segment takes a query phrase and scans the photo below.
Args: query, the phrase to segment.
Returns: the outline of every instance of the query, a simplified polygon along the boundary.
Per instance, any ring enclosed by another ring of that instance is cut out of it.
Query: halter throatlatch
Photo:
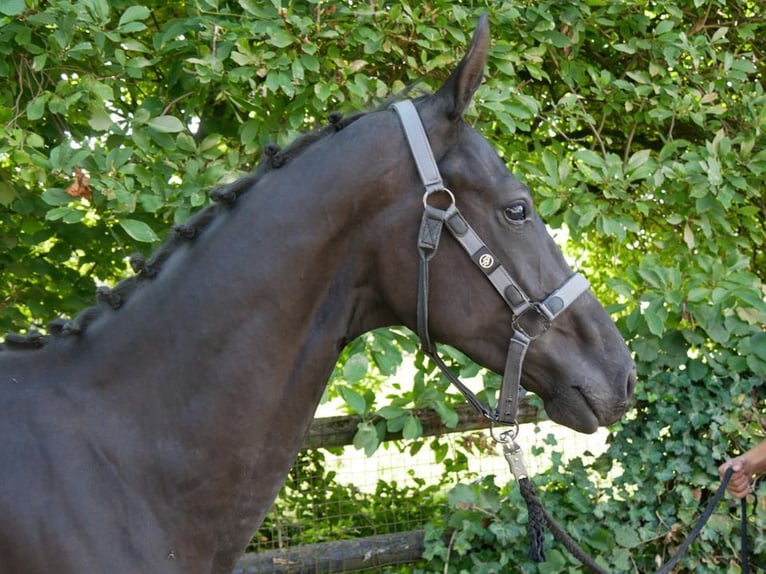
[[[575,299],[589,288],[589,282],[579,272],[572,275],[557,289],[541,301],[533,301],[507,271],[492,252],[471,227],[456,207],[454,194],[445,187],[417,110],[411,101],[407,100],[392,104],[399,117],[425,190],[423,199],[424,207],[418,239],[418,250],[420,259],[417,310],[417,329],[423,351],[431,358],[448,378],[465,396],[468,401],[487,418],[495,422],[511,424],[516,422],[521,392],[521,376],[524,358],[531,343],[546,332],[555,318],[568,308]],[[430,336],[428,326],[428,265],[437,250],[442,231],[445,225],[450,232],[511,308],[514,333],[510,341],[497,409],[491,410],[449,370],[439,356]],[[450,204],[443,209],[430,204],[428,199],[437,194],[446,196]]]

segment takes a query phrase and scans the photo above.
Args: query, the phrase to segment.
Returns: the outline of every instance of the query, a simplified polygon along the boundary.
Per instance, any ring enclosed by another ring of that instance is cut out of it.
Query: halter
[[[423,352],[428,355],[474,407],[487,418],[498,423],[515,424],[522,390],[520,382],[524,359],[531,342],[543,335],[550,327],[554,319],[570,306],[575,299],[589,288],[589,283],[581,274],[575,273],[558,288],[541,301],[533,301],[507,271],[492,252],[470,226],[456,207],[454,194],[445,187],[425,131],[416,108],[411,101],[406,100],[392,104],[401,122],[425,190],[423,198],[424,210],[419,231],[418,248],[420,262],[417,304],[417,331]],[[450,371],[439,355],[430,337],[428,326],[428,281],[429,262],[436,253],[444,224],[450,232],[489,280],[511,309],[514,333],[510,341],[497,408],[493,410],[481,402],[475,394]],[[429,198],[435,194],[447,195],[450,204],[445,210],[429,205]]]

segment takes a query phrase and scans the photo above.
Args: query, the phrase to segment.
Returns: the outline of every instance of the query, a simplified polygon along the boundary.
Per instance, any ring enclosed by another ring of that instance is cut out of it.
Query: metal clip
[[[522,449],[515,441],[503,443],[504,455],[509,465],[511,471],[517,481],[523,478],[528,478],[528,472],[524,460]]]
[[[490,424],[490,433],[492,437],[497,443],[502,445],[504,455],[509,465],[511,471],[517,481],[523,478],[528,478],[528,472],[524,461],[522,449],[516,441],[519,431],[519,425],[515,421],[513,425],[510,429],[503,431],[499,436],[495,436],[494,431],[494,425]]]

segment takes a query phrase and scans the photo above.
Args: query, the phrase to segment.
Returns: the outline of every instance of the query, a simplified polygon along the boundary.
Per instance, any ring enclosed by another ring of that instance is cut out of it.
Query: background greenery
[[[112,0],[1,0],[0,15],[0,330],[23,331],[91,304],[95,284],[113,281],[128,274],[127,256],[136,251],[149,252],[168,227],[208,202],[208,190],[254,168],[264,143],[284,142],[324,121],[330,111],[361,109],[417,80],[436,88],[462,55],[479,12],[490,13],[493,43],[486,81],[469,116],[536,196],[539,210],[614,315],[638,362],[640,379],[635,406],[611,434],[609,452],[591,467],[558,465],[536,481],[553,513],[582,535],[584,543],[616,571],[648,571],[677,544],[717,481],[716,464],[764,436],[763,380],[766,373],[765,237],[766,111],[766,8],[757,0],[625,0],[418,2],[199,0],[172,2]],[[486,571],[511,562],[530,572],[576,572],[571,560],[555,552],[545,566],[526,565],[524,544],[518,541],[517,496],[487,482],[458,488],[446,499],[452,511],[431,525],[430,568],[441,572]],[[378,412],[412,439],[421,431],[404,408],[431,406],[450,424],[455,417],[445,383],[426,369],[393,399],[375,392],[415,346],[409,333],[381,332],[362,337],[345,351],[329,392],[343,396],[350,410],[370,416]],[[686,562],[690,572],[737,572],[735,521],[723,507]],[[759,506],[751,524],[756,557],[766,559],[766,509]],[[362,423],[355,444],[374,452],[383,428]],[[470,375],[480,371],[448,348],[455,365]],[[489,390],[497,385],[496,376],[482,374]],[[442,529],[452,535],[449,549],[441,540]],[[447,456],[437,442],[434,456]]]

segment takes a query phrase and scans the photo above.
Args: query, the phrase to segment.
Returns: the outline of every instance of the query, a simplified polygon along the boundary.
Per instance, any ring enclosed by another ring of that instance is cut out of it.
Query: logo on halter
[[[478,261],[479,264],[482,268],[487,269],[491,268],[494,264],[494,259],[492,255],[486,253],[481,255]]]

